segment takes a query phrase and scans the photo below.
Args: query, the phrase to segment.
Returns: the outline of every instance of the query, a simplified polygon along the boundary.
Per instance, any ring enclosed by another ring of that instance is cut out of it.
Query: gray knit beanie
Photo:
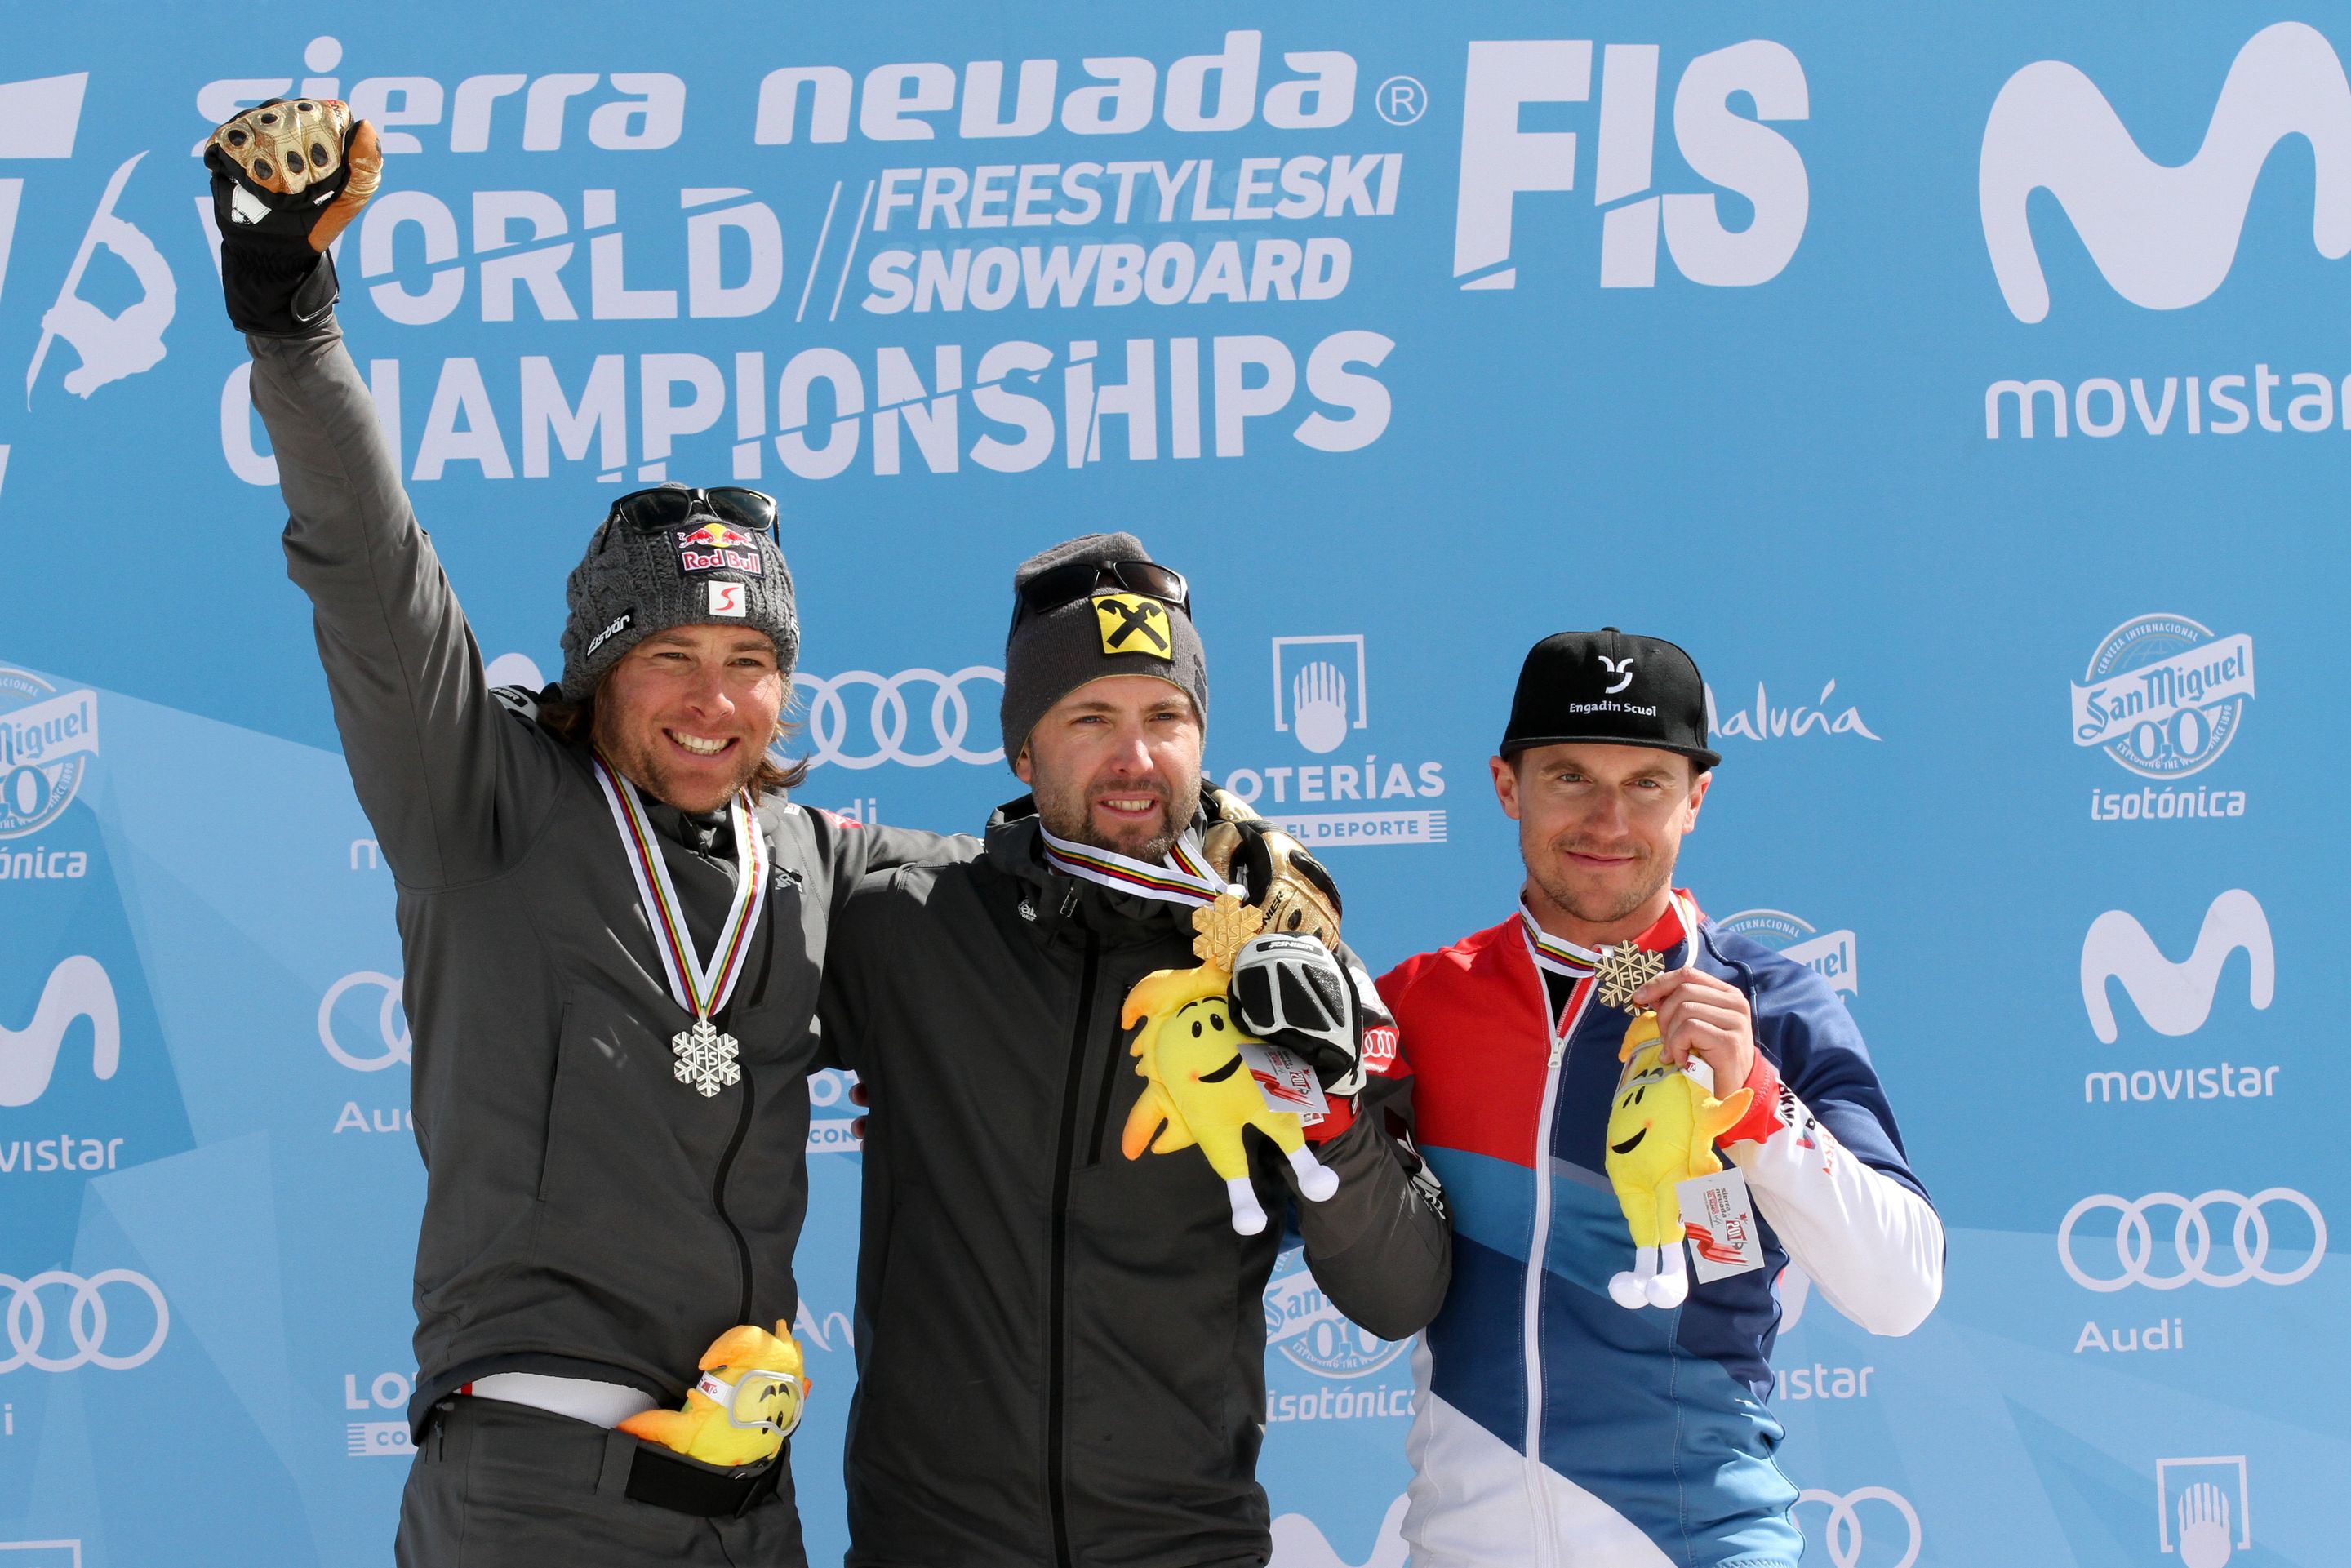
[[[1020,615],[1007,640],[1001,715],[1004,750],[1008,764],[1017,758],[1030,732],[1046,712],[1069,693],[1095,679],[1122,674],[1147,674],[1166,681],[1189,695],[1204,726],[1208,710],[1204,650],[1186,611],[1158,599],[1131,593],[1106,580],[1093,591],[1043,613]],[[1153,559],[1135,536],[1123,532],[1087,535],[1055,546],[1023,561],[1015,572],[1015,590],[1050,569],[1074,563],[1148,562]]]
[[[605,672],[640,641],[655,632],[687,624],[741,625],[768,634],[788,681],[796,662],[799,636],[792,581],[780,549],[768,533],[736,528],[699,509],[683,525],[647,531],[611,517],[600,528],[567,583],[568,621],[561,638],[563,697],[576,703],[593,694]]]

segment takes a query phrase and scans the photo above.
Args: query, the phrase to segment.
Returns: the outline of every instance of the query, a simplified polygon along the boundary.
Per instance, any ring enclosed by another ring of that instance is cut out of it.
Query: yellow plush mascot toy
[[[700,1379],[681,1410],[643,1412],[620,1423],[620,1429],[708,1464],[734,1468],[759,1463],[773,1457],[800,1419],[808,1388],[801,1355],[788,1323],[778,1322],[775,1334],[751,1324],[732,1328],[715,1341],[699,1362]]]
[[[1681,1246],[1685,1233],[1677,1187],[1685,1179],[1715,1174],[1723,1168],[1713,1146],[1715,1138],[1740,1121],[1752,1098],[1745,1087],[1718,1101],[1687,1071],[1663,1062],[1656,1013],[1644,1010],[1627,1029],[1618,1057],[1626,1063],[1607,1123],[1604,1169],[1627,1220],[1635,1252],[1634,1270],[1613,1275],[1608,1287],[1612,1300],[1625,1309],[1679,1307],[1688,1295]]]
[[[1130,1161],[1144,1152],[1165,1153],[1197,1145],[1226,1184],[1235,1231],[1257,1235],[1268,1223],[1250,1180],[1242,1129],[1254,1125],[1271,1138],[1289,1158],[1306,1198],[1322,1202],[1337,1190],[1337,1175],[1320,1164],[1306,1146],[1300,1114],[1270,1108],[1238,1047],[1246,1038],[1231,1017],[1226,998],[1230,975],[1219,965],[1205,964],[1193,969],[1155,971],[1132,988],[1122,1009],[1122,1027],[1145,1022],[1130,1050],[1147,1085],[1124,1125],[1121,1148]]]

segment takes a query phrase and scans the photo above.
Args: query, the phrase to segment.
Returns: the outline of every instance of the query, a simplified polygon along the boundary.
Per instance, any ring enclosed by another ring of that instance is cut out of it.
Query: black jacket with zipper
[[[1279,1225],[1254,1238],[1234,1232],[1225,1185],[1196,1147],[1124,1158],[1120,1133],[1144,1086],[1118,1015],[1130,987],[1154,969],[1192,967],[1190,910],[1062,876],[1042,863],[1033,804],[1022,800],[992,819],[984,847],[958,839],[945,857],[865,877],[842,910],[826,977],[827,1050],[861,1073],[870,1097],[855,1337],[860,1375],[846,1453],[852,1568],[1057,1564],[1183,1568],[1265,1563],[1270,1552],[1267,1500],[1254,1478],[1265,1409],[1263,1291],[1281,1244]],[[1318,1284],[1354,1322],[1386,1338],[1408,1336],[1434,1316],[1447,1285],[1451,1243],[1443,1213],[1411,1181],[1418,1163],[1372,1113],[1317,1150],[1341,1185],[1327,1203],[1296,1200],[1287,1163],[1268,1139],[1250,1136],[1255,1186],[1270,1216],[1291,1207]]]
[[[331,323],[304,337],[250,337],[253,398],[268,428],[289,513],[284,541],[289,573],[315,603],[317,641],[354,787],[395,881],[406,1011],[413,1034],[411,1105],[428,1177],[414,1271],[416,1388],[409,1416],[420,1430],[434,1402],[472,1377],[526,1370],[628,1384],[666,1406],[682,1401],[709,1342],[734,1324],[792,1319],[798,1307],[791,1261],[807,1201],[804,1160],[819,983],[831,914],[865,871],[938,850],[938,836],[851,824],[769,795],[756,814],[773,855],[767,902],[734,996],[716,1021],[738,1040],[740,1082],[710,1098],[675,1078],[670,1040],[692,1019],[671,996],[617,828],[582,749],[548,733],[521,693],[491,691],[467,621],[404,494],[369,395]],[[709,953],[735,891],[732,831],[648,800],[658,844],[699,951]]]

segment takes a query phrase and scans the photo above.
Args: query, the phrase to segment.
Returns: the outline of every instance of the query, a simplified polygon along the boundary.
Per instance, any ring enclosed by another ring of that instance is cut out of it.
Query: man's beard
[[[1677,859],[1672,852],[1647,862],[1635,885],[1621,894],[1584,893],[1573,888],[1552,870],[1552,857],[1562,850],[1562,845],[1552,844],[1536,852],[1534,846],[1521,846],[1530,880],[1552,904],[1582,924],[1604,926],[1614,925],[1635,914],[1669,884]]]
[[[1194,776],[1187,789],[1172,790],[1165,781],[1122,784],[1113,792],[1154,796],[1161,805],[1155,820],[1106,832],[1094,827],[1090,808],[1092,798],[1102,791],[1092,784],[1050,790],[1033,785],[1040,823],[1058,838],[1112,852],[1149,864],[1163,862],[1190,821],[1192,805],[1199,796],[1197,775]],[[1180,817],[1176,802],[1185,803]]]
[[[761,749],[745,744],[726,789],[712,800],[682,800],[681,791],[686,787],[666,764],[654,744],[632,734],[612,733],[618,727],[606,727],[600,713],[594,739],[615,768],[639,788],[666,804],[695,813],[715,810],[735,800],[758,771],[765,757]]]

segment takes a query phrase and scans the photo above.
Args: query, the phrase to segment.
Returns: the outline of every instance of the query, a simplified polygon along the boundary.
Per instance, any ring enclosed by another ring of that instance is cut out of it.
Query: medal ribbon
[[[1560,975],[1578,985],[1592,978],[1597,972],[1608,949],[1589,950],[1546,933],[1522,900],[1520,908],[1520,927],[1531,958],[1539,969]],[[1684,963],[1694,960],[1698,920],[1695,908],[1682,891],[1677,889],[1669,894],[1669,911],[1681,929],[1678,936],[1656,951],[1663,952],[1684,941],[1689,944]]]
[[[701,961],[635,785],[614,770],[599,750],[592,758],[596,774],[618,827],[674,998],[698,1021],[706,1020],[726,1003],[743,970],[767,892],[768,852],[746,790],[730,802],[730,817],[738,852],[735,895],[708,964]]]
[[[1134,895],[1196,907],[1207,906],[1228,889],[1228,883],[1215,875],[1207,865],[1197,837],[1188,830],[1172,847],[1166,861],[1157,866],[1109,851],[1069,841],[1040,826],[1046,862],[1057,871]]]

